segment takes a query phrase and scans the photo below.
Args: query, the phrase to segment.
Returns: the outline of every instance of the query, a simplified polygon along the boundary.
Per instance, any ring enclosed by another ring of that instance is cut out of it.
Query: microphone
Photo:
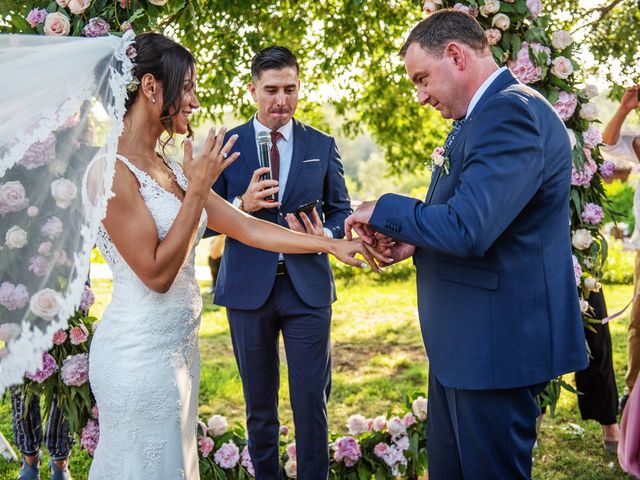
[[[257,136],[259,159],[259,163],[260,167],[267,167],[271,168],[271,158],[270,153],[272,145],[269,132],[265,131],[260,131]],[[261,175],[260,181],[272,179],[271,172]],[[274,193],[265,198],[266,201],[273,202],[278,201]]]

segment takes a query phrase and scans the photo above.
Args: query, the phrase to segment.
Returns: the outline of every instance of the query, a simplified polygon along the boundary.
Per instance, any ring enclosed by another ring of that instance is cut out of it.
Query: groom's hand
[[[375,245],[374,231],[369,224],[370,219],[375,208],[377,201],[366,201],[361,204],[345,221],[345,232],[347,239],[351,240],[353,238],[352,234],[352,230],[369,245]]]
[[[381,267],[385,267],[399,262],[414,255],[416,248],[415,246],[400,241],[396,241],[391,238],[379,233],[375,233],[375,237],[376,241],[375,246],[375,250],[383,255],[387,260],[383,262],[378,262]]]

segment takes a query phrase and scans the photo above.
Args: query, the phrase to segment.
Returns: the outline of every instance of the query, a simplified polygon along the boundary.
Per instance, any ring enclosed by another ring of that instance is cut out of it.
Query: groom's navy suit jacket
[[[581,370],[587,366],[585,340],[572,261],[569,221],[569,200],[572,157],[569,139],[563,122],[540,94],[518,82],[508,70],[498,76],[481,97],[447,153],[450,160],[449,176],[436,167],[425,202],[392,194],[383,196],[378,202],[370,222],[376,230],[417,247],[414,257],[417,273],[419,313],[424,340],[432,371],[444,387],[468,389],[497,389],[521,387],[541,383],[567,372]]]
[[[277,209],[262,209],[252,215],[288,228],[284,215],[295,210],[300,205],[319,199],[317,210],[325,228],[330,230],[334,238],[344,238],[344,221],[351,212],[350,201],[346,187],[340,156],[334,138],[293,119],[293,153],[281,207]],[[251,247],[231,238],[227,238],[216,285],[214,303],[234,309],[251,310],[259,308],[266,302],[275,281],[278,257],[277,253]],[[336,298],[335,286],[327,255],[323,254],[284,255],[287,272],[298,295],[308,306],[317,308],[329,306]],[[239,137],[232,150],[241,152],[241,156],[223,172],[213,186],[215,192],[230,202],[245,192],[255,170],[260,168],[253,124],[252,120],[229,131],[225,137],[238,133]]]

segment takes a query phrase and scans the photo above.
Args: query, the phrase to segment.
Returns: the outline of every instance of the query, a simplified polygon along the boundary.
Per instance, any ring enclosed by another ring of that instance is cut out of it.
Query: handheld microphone
[[[257,134],[259,161],[260,167],[267,167],[271,169],[271,158],[270,153],[272,145],[269,132],[265,131],[262,131]],[[271,172],[261,175],[260,181],[272,179]],[[274,193],[265,198],[266,201],[273,202],[278,201]]]

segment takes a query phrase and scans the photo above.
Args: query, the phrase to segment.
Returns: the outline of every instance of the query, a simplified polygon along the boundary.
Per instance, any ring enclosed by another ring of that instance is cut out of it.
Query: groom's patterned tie
[[[465,118],[458,120],[454,120],[452,128],[447,137],[445,143],[445,152],[449,151],[457,135],[461,129],[465,121]]]

